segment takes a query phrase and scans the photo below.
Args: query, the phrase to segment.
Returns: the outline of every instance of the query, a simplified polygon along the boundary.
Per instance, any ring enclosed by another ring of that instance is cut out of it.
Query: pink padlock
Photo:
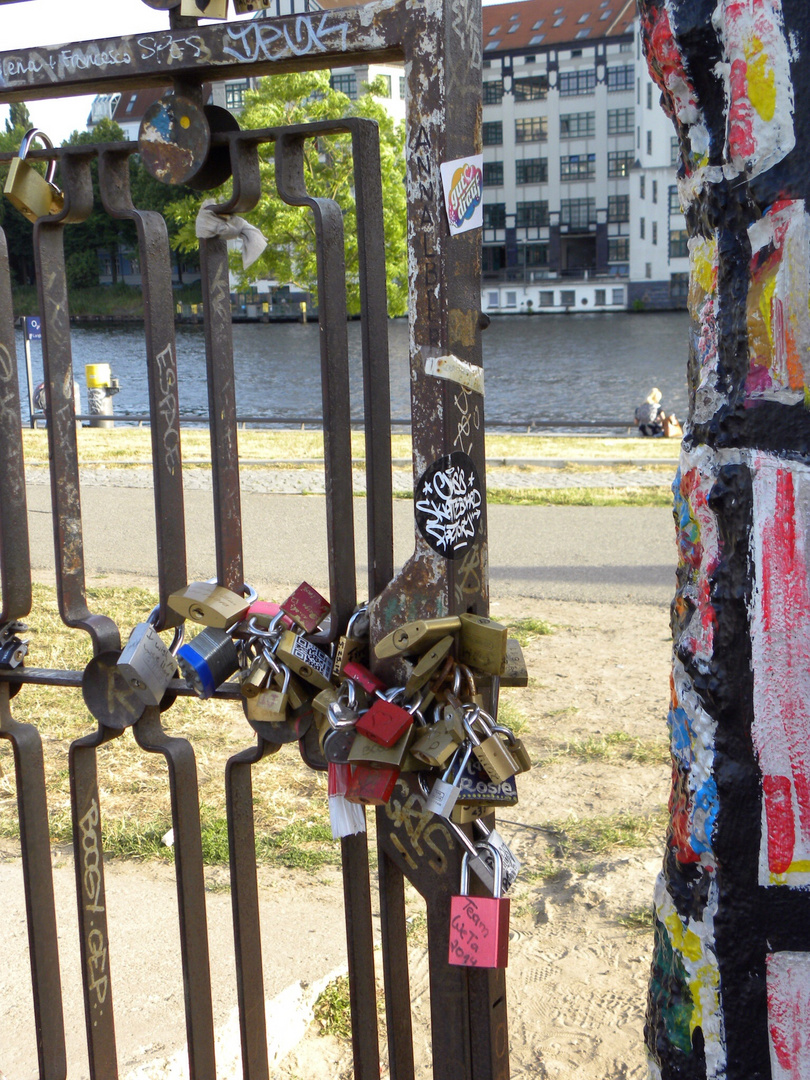
[[[374,696],[378,693],[382,694],[387,688],[385,683],[377,677],[365,666],[353,661],[344,664],[343,673],[343,677],[351,679],[362,687],[369,695]]]
[[[477,843],[476,848],[490,853],[494,861],[494,874],[493,897],[469,896],[467,892],[469,885],[469,853],[465,852],[462,862],[461,883],[461,895],[451,897],[451,910],[448,961],[451,965],[484,968],[507,968],[508,956],[510,899],[502,897],[503,871],[501,855],[497,848],[485,843]]]

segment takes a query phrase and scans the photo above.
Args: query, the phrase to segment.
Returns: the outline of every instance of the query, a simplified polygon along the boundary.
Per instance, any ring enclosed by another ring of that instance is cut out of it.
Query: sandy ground
[[[512,927],[508,981],[512,1076],[611,1080],[645,1076],[642,1028],[652,934],[624,924],[628,917],[650,905],[654,879],[661,861],[660,839],[654,834],[645,845],[598,854],[555,876],[546,877],[558,838],[543,825],[550,821],[660,812],[668,796],[669,768],[665,763],[641,764],[620,756],[613,760],[587,760],[571,751],[571,743],[616,732],[664,744],[669,658],[668,612],[660,607],[510,600],[492,605],[494,616],[541,616],[556,625],[553,635],[538,638],[525,650],[531,677],[529,689],[508,691],[512,703],[532,719],[524,740],[540,766],[520,779],[520,805],[504,813],[499,827],[525,868],[512,891]],[[308,1026],[313,1001],[320,986],[346,963],[342,934],[342,889],[338,872],[299,873],[261,874],[268,1015],[274,1078],[351,1077],[350,1048]],[[111,920],[111,962],[115,987],[120,1074],[133,1080],[179,1078],[186,1070],[183,1049],[182,986],[173,921],[173,869],[166,865],[112,864],[108,868]],[[7,962],[0,973],[0,1012],[3,1030],[0,1069],[9,1080],[27,1080],[37,1075],[28,983],[21,864],[8,844],[0,861],[0,886],[4,900]],[[222,869],[209,871],[209,914],[216,1023],[219,1034],[218,1076],[239,1074],[229,897]],[[86,1077],[70,854],[62,850],[54,855],[69,1052],[69,1076],[74,1080]],[[418,897],[412,890],[411,978],[418,1077],[431,1077],[427,958]]]

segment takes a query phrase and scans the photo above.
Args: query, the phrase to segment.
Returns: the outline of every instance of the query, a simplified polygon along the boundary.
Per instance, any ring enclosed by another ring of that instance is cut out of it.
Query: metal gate
[[[91,162],[98,160],[102,204],[109,216],[130,219],[137,229],[143,284],[160,605],[157,629],[177,625],[166,598],[187,581],[173,305],[167,232],[162,217],[132,205],[127,162],[137,144],[68,147],[56,152],[65,199],[63,212],[35,222],[34,245],[43,339],[59,614],[67,625],[90,634],[94,656],[87,673],[25,667],[0,670],[0,733],[14,748],[40,1077],[61,1080],[66,1068],[42,746],[35,724],[18,722],[11,711],[25,711],[25,683],[84,687],[99,726],[70,746],[70,784],[88,1050],[92,1077],[117,1077],[112,984],[106,973],[107,925],[96,752],[130,725],[143,752],[164,755],[170,779],[190,1074],[200,1080],[216,1077],[196,766],[190,742],[166,735],[157,706],[134,718],[113,680],[121,633],[111,618],[90,609],[86,593],[63,230],[87,218],[92,208]],[[480,368],[480,241],[477,229],[450,236],[444,216],[439,166],[481,150],[481,10],[476,0],[387,1],[363,7],[202,26],[169,10],[170,29],[146,35],[0,54],[0,103],[149,86],[199,87],[204,79],[261,75],[379,60],[404,59],[407,84],[407,171],[413,457],[415,482],[437,460],[462,450],[484,477],[483,400],[476,383],[436,374],[435,358],[452,355],[468,373]],[[329,569],[333,638],[356,605],[343,227],[337,204],[308,195],[302,164],[305,140],[347,131],[352,137],[360,251],[371,641],[378,641],[400,621],[488,611],[485,499],[478,533],[462,559],[446,558],[415,529],[415,553],[394,577],[383,209],[375,125],[352,121],[220,134],[213,143],[230,154],[234,193],[216,212],[249,212],[261,197],[258,148],[274,143],[279,198],[312,212],[317,229]],[[424,856],[420,788],[404,773],[391,804],[376,811],[386,1020],[391,1077],[404,1080],[414,1075],[404,896],[406,877],[427,901],[434,1077],[485,1080],[509,1076],[504,972],[451,967],[446,963],[450,898],[457,889],[463,847],[438,818],[431,826],[431,860]],[[201,251],[218,583],[236,590],[249,578],[249,554],[243,552],[226,240],[201,240]],[[253,768],[278,747],[261,738],[228,761],[226,780],[237,975],[244,1077],[259,1080],[269,1074],[264,1011],[250,1005],[264,1000],[251,791]],[[23,457],[8,256],[0,233],[0,568],[2,591],[1,630],[31,615],[32,597]],[[355,1077],[367,1080],[380,1074],[367,838],[361,834],[342,839]],[[187,684],[175,679],[172,692],[190,694]],[[482,690],[497,699],[497,677]],[[301,740],[305,761],[313,747]]]

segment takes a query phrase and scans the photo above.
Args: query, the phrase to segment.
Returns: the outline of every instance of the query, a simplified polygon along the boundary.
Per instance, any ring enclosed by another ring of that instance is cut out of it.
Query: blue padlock
[[[239,659],[236,646],[230,635],[224,630],[207,626],[191,641],[181,646],[176,655],[177,662],[185,679],[200,698],[210,698],[218,687],[239,669]]]

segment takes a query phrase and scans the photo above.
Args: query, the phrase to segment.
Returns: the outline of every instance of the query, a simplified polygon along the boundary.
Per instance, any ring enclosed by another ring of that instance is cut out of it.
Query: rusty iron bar
[[[0,229],[0,444],[3,448],[3,463],[0,469],[0,625],[26,616],[31,608],[32,588],[20,401],[9,265],[5,233]]]
[[[111,217],[135,223],[141,259],[144,313],[158,564],[159,613],[156,629],[176,627],[183,620],[167,605],[168,596],[187,584],[186,547],[176,351],[169,242],[165,221],[158,212],[137,210],[133,205],[130,191],[129,150],[101,149],[98,156],[99,188],[103,207]]]
[[[14,755],[21,846],[38,1061],[40,1080],[65,1080],[67,1068],[60,974],[42,740],[36,728],[31,724],[17,722],[11,715],[8,684],[0,682],[0,737],[11,742]]]

